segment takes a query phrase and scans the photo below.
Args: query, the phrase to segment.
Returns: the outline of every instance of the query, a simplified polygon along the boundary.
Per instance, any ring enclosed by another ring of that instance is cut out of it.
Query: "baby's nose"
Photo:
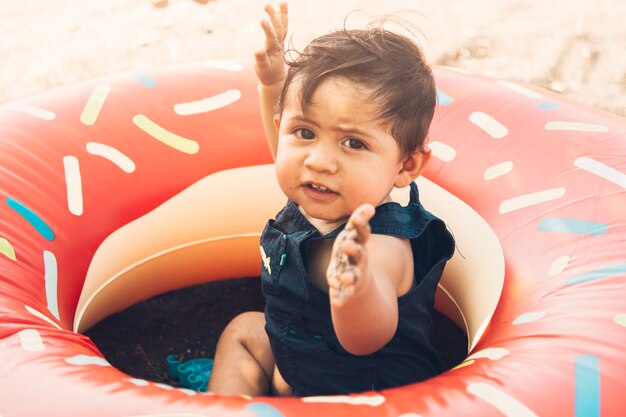
[[[313,147],[308,154],[305,160],[305,166],[312,170],[318,171],[335,172],[337,168],[337,161],[336,154],[337,150],[332,148],[330,145],[320,143]]]

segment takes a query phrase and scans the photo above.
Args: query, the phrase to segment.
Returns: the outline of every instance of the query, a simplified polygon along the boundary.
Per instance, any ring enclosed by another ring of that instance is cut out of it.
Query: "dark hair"
[[[342,29],[316,38],[293,60],[286,60],[289,67],[282,92],[277,105],[277,114],[282,114],[286,94],[294,79],[298,80],[300,100],[304,112],[310,104],[314,93],[321,82],[330,77],[344,77],[372,89],[371,97],[380,107],[379,112],[382,119],[391,123],[391,134],[399,145],[402,158],[406,159],[414,154],[417,149],[421,150],[434,114],[436,99],[435,84],[431,69],[426,63],[420,47],[408,38],[380,27],[357,30]]]

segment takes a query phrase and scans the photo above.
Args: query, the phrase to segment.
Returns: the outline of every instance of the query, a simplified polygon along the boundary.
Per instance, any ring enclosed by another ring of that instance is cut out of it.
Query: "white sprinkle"
[[[38,331],[33,329],[27,329],[18,332],[18,336],[20,340],[21,346],[23,349],[29,352],[37,352],[45,350],[45,346]]]
[[[111,85],[99,85],[94,88],[81,114],[80,119],[81,122],[86,125],[93,125],[96,121],[107,97],[111,89]]]
[[[532,99],[539,99],[543,97],[540,93],[518,84],[510,81],[503,80],[499,80],[498,83],[503,86],[509,89],[525,96]]]
[[[125,172],[130,173],[134,172],[136,167],[133,161],[123,153],[115,148],[104,144],[95,142],[88,142],[86,145],[87,152],[93,155],[103,157],[116,165]]]
[[[57,261],[55,256],[51,251],[44,250],[43,254],[44,264],[44,277],[46,294],[47,304],[49,310],[57,320],[60,320],[57,297],[58,293],[57,284],[58,286],[57,267]]]
[[[214,96],[200,100],[186,103],[174,104],[174,112],[177,114],[182,116],[199,114],[215,110],[231,104],[239,100],[242,96],[241,91],[234,89],[229,90]]]
[[[510,353],[507,349],[501,348],[486,348],[468,356],[467,359],[473,359],[486,358],[492,360],[498,360]]]
[[[581,157],[576,159],[574,163],[575,166],[600,177],[616,184],[626,189],[626,174],[623,173],[615,169],[588,157]]]
[[[485,180],[491,180],[495,178],[499,177],[508,173],[512,170],[514,165],[512,161],[508,161],[495,165],[485,170],[483,176]]]
[[[183,393],[189,396],[193,396],[198,395],[198,391],[186,388],[177,388],[178,391]]]
[[[341,394],[336,396],[322,396],[306,397],[302,398],[302,402],[313,403],[340,403],[345,404],[356,405],[379,406],[385,403],[386,399],[381,395],[342,396]]]
[[[143,379],[133,378],[129,378],[128,381],[129,382],[137,386],[141,386],[140,387],[149,385],[149,382]]]
[[[165,390],[167,390],[169,391],[174,389],[174,387],[170,385],[162,383],[155,383],[154,385]]]
[[[606,126],[588,123],[573,122],[559,121],[553,121],[546,123],[545,130],[562,131],[576,131],[599,132],[604,132],[608,131],[608,127]]]
[[[467,391],[492,405],[507,417],[536,417],[538,416],[518,400],[512,397],[508,394],[496,388],[484,383],[475,383],[467,386]]]
[[[542,311],[538,312],[530,312],[524,313],[517,317],[513,322],[514,325],[524,324],[534,322],[544,317],[545,317],[546,313]]]
[[[22,103],[16,103],[11,105],[11,108],[18,111],[38,118],[44,120],[50,121],[56,119],[56,114],[50,111],[34,106]]]
[[[31,314],[47,322],[62,331],[62,327],[47,316],[35,309],[27,305],[24,305],[25,309]]]
[[[216,60],[208,60],[201,63],[202,66],[211,68],[222,69],[227,71],[236,72],[241,72],[244,67],[242,64],[232,62]]]
[[[91,356],[80,354],[75,356],[65,359],[65,362],[72,365],[81,366],[89,365],[106,366],[111,366],[104,358],[97,356]]]
[[[158,414],[146,414],[127,416],[123,416],[126,417],[207,417],[207,414],[201,414],[203,415],[198,414],[182,413],[160,413]]]
[[[565,255],[557,258],[553,261],[548,272],[548,275],[552,277],[557,275],[561,273],[567,266],[571,257]]]
[[[483,130],[493,138],[496,139],[500,139],[504,137],[508,134],[508,129],[503,125],[492,117],[482,112],[474,112],[469,115],[469,120]]]
[[[71,213],[77,216],[83,215],[83,204],[82,183],[79,162],[77,158],[73,156],[65,156],[63,160],[65,176],[67,195],[68,208]]]
[[[565,195],[566,190],[562,187],[546,190],[517,197],[503,201],[499,208],[499,212],[503,214],[520,209],[539,204],[560,198]]]
[[[434,156],[445,162],[449,162],[453,160],[456,156],[456,152],[454,148],[449,145],[442,142],[436,141],[432,141],[429,145],[432,151],[433,156]]]

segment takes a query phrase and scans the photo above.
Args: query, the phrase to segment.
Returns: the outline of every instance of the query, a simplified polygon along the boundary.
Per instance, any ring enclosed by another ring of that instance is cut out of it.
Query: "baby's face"
[[[343,77],[331,77],[320,84],[314,94],[310,105],[304,114],[296,91],[288,91],[280,120],[276,120],[279,136],[276,163],[277,179],[284,193],[301,207],[309,216],[327,221],[335,221],[348,217],[360,204],[369,203],[376,206],[385,200],[396,183],[403,166],[400,156],[400,149],[390,132],[390,125],[377,116],[378,106],[369,99],[369,90]],[[297,90],[297,83],[293,83],[290,90]]]

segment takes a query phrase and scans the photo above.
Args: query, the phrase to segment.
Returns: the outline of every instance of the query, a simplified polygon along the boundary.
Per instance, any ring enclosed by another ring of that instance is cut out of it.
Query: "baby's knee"
[[[263,313],[251,311],[242,313],[231,320],[222,333],[222,338],[226,337],[227,338],[237,340],[241,342],[245,342],[259,337],[260,333],[265,333],[264,326],[265,328],[265,319]]]

